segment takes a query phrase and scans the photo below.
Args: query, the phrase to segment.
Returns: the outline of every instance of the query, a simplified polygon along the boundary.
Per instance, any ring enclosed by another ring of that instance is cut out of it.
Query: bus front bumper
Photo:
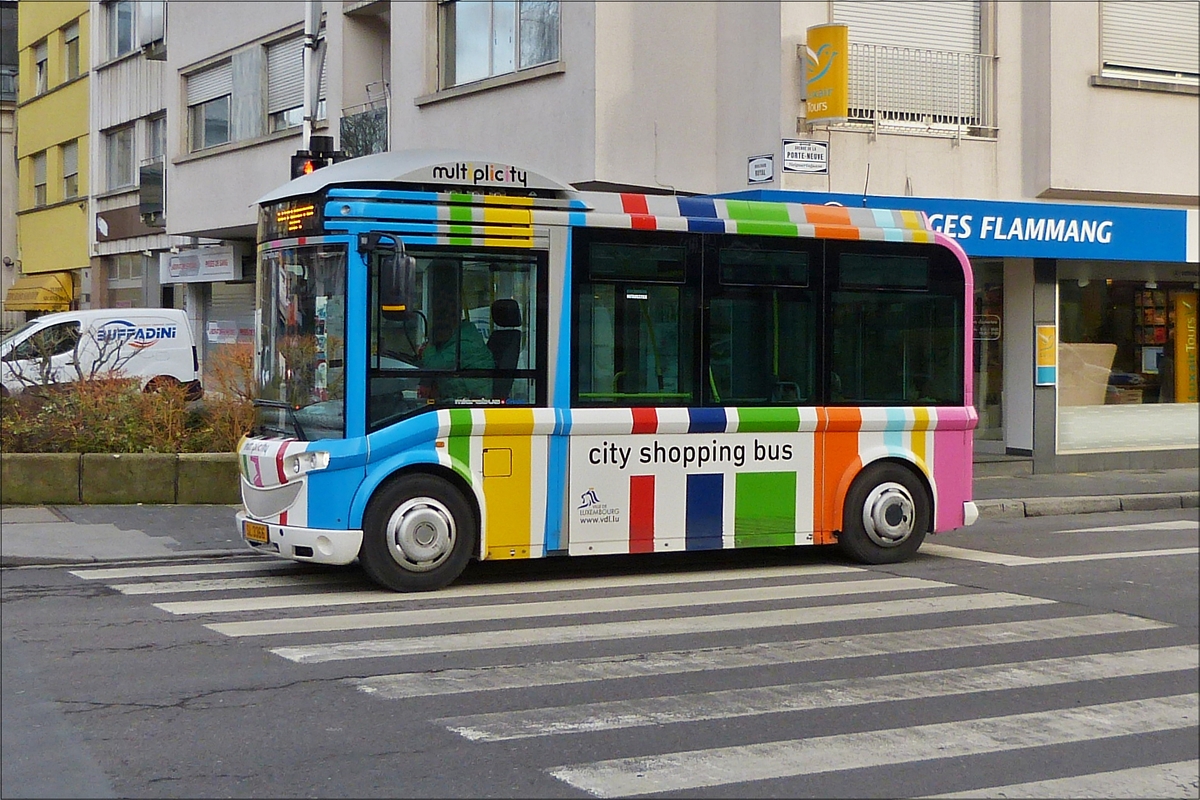
[[[239,532],[246,544],[254,550],[297,561],[336,565],[350,564],[357,557],[362,543],[363,535],[362,530],[331,530],[297,527],[265,522],[253,518],[242,511],[235,514]]]
[[[972,501],[965,501],[963,505],[964,509],[964,526],[971,526],[976,522],[979,516],[978,506]]]

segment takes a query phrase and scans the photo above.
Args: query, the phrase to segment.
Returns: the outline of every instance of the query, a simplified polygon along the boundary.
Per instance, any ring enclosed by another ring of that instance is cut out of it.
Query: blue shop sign
[[[960,199],[881,196],[771,190],[757,190],[716,195],[727,198],[819,204],[836,204],[852,207],[917,210],[925,212],[934,228],[957,239],[967,254],[973,256],[1137,261],[1187,262],[1188,210],[1075,204],[1007,202]]]

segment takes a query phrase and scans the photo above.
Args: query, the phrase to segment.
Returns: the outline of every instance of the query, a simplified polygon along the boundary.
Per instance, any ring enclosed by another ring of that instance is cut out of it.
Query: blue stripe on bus
[[[327,208],[326,215],[327,219],[334,216],[365,217],[378,220],[400,219],[423,220],[438,220],[443,208],[435,205],[424,204],[404,203],[352,202],[328,205],[349,206],[349,213],[341,214],[340,208],[335,209]],[[449,221],[448,214],[444,218]]]
[[[546,510],[544,546],[547,553],[562,550],[565,501],[569,454],[570,408],[555,408],[556,420],[554,433],[549,437]]]
[[[727,424],[726,412],[724,408],[688,408],[689,418],[688,433],[725,433]]]
[[[715,203],[712,198],[690,197],[679,196],[677,200],[680,215],[687,217],[696,217],[714,219],[718,217],[715,207]]]
[[[571,404],[570,391],[571,315],[573,230],[568,227],[565,253],[563,286],[561,294],[558,335],[558,357],[551,395],[555,407],[562,409],[569,408]]]
[[[689,232],[712,233],[724,233],[726,230],[725,221],[718,219],[707,219],[687,218],[687,227]]]
[[[438,194],[433,192],[386,190],[375,190],[359,188],[331,188],[328,193],[329,198],[335,197],[367,199],[396,200],[412,200],[428,202],[436,202],[439,198]]]
[[[904,410],[899,408],[885,408],[886,418],[886,423],[883,436],[885,448],[890,456],[901,456],[904,450],[904,432],[907,427],[907,419]]]
[[[723,491],[723,474],[692,474],[687,476],[686,501],[685,544],[686,550],[720,549],[722,545]]]

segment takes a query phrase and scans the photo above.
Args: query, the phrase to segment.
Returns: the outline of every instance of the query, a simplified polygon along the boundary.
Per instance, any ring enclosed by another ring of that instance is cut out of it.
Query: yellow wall
[[[18,205],[18,236],[23,272],[36,273],[89,267],[88,158],[89,100],[88,73],[90,62],[88,2],[21,2],[18,7],[19,91],[17,152],[19,180]],[[62,145],[73,140],[78,142],[78,199],[63,197]],[[80,77],[66,83],[65,28],[78,21],[80,42]],[[33,211],[33,172],[31,155],[46,152],[46,207]],[[35,97],[36,83],[35,44],[47,41],[48,90]]]

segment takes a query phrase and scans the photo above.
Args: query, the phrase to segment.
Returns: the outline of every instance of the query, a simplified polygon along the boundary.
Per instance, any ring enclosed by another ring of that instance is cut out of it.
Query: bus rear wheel
[[[477,537],[476,523],[470,508],[460,492],[445,479],[434,475],[420,474],[402,477],[382,487],[369,505],[364,516],[364,538],[360,553],[360,561],[367,575],[378,584],[394,591],[407,592],[436,590],[449,584],[461,574],[474,550]]]
[[[897,563],[906,560],[917,551],[930,528],[931,516],[931,502],[923,485],[909,469],[895,463],[887,462],[870,466],[857,477],[846,496],[843,515],[843,526],[838,542],[843,552],[856,561],[869,564]]]

